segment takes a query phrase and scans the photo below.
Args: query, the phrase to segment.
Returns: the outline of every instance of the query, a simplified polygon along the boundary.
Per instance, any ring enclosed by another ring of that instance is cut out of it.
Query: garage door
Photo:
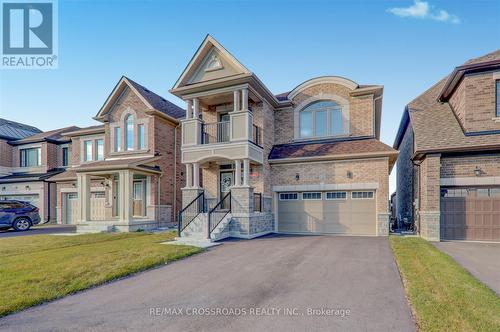
[[[34,194],[30,195],[0,195],[0,200],[15,200],[24,201],[28,202],[33,205],[40,208],[39,195],[37,194]]]
[[[487,188],[475,187],[467,187],[463,188],[441,188],[441,238],[448,240],[465,240],[488,241],[500,241],[500,187]]]
[[[327,192],[286,192],[278,194],[278,231],[289,233],[331,233],[357,235],[376,235],[376,214],[375,191],[329,191]]]

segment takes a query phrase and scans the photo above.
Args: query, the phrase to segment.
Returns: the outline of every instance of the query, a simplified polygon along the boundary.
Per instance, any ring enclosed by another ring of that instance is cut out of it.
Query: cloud
[[[429,19],[441,22],[447,22],[455,24],[461,23],[458,16],[449,13],[445,10],[435,10],[433,6],[430,6],[428,2],[417,0],[415,0],[414,4],[408,7],[402,8],[391,8],[387,10],[389,12],[397,16],[404,17],[408,17],[422,19]]]

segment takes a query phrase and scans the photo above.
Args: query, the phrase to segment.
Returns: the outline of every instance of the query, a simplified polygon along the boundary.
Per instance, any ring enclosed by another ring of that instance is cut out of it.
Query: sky
[[[168,92],[206,35],[211,34],[242,63],[257,75],[272,92],[279,93],[291,90],[304,81],[319,76],[331,75],[344,76],[360,84],[384,84],[381,141],[392,146],[405,105],[468,59],[486,54],[500,47],[500,0],[457,1],[415,0],[383,1],[328,1],[324,0],[298,1],[192,0],[174,1],[115,1],[60,0],[58,4],[59,56],[59,69],[43,70],[0,70],[0,117],[33,125],[44,131],[74,125],[82,127],[97,124],[93,119],[121,76],[125,75],[180,106],[184,106],[182,101]],[[395,174],[393,170],[390,183],[391,192],[395,190]]]

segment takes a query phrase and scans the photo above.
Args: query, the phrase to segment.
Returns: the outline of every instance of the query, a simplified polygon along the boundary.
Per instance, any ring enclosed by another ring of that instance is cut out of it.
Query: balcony
[[[201,128],[202,128],[201,144],[209,144],[226,143],[230,142],[230,121],[221,121],[221,122],[202,124]],[[254,124],[252,127],[252,137],[250,141],[258,146],[262,146],[262,129]]]

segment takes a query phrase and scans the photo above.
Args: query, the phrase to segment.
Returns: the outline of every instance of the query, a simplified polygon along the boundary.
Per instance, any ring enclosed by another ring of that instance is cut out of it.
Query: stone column
[[[254,191],[254,187],[232,187],[231,190],[232,201],[231,204],[231,214],[248,214],[254,212],[254,200],[253,202],[254,197],[253,195]]]
[[[133,220],[133,172],[128,170],[124,170],[119,172],[119,183],[120,187],[119,189],[121,193],[120,200],[120,220],[127,222]]]
[[[199,100],[198,98],[194,98],[193,101],[193,117],[194,119],[198,119],[199,118],[199,114],[200,108]]]
[[[79,222],[85,222],[90,221],[91,212],[90,209],[90,175],[78,173],[77,175],[78,197],[80,203],[79,210]]]
[[[244,111],[248,110],[248,88],[244,88],[241,90],[242,98],[242,105],[241,109]]]
[[[250,164],[249,159],[244,159],[243,162],[244,166],[243,171],[243,186],[249,186],[249,174]]]
[[[185,163],[186,171],[186,183],[185,188],[191,188],[193,183],[192,180],[192,164],[188,163],[186,165]]]
[[[238,112],[240,109],[240,92],[239,90],[235,90],[233,94],[234,95],[233,102],[233,110],[234,112]]]
[[[193,163],[193,186],[194,188],[198,188],[200,187],[199,174],[200,173],[199,168],[199,163]]]
[[[241,184],[241,160],[237,159],[239,160],[235,160],[235,186],[240,186]]]
[[[186,119],[190,119],[192,116],[192,108],[193,104],[191,99],[190,99],[188,100],[187,101],[186,118]]]

